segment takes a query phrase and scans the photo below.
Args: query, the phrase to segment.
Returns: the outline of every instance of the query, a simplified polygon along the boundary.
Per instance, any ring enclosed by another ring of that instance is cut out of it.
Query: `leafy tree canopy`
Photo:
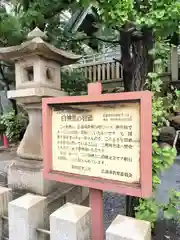
[[[94,0],[93,3],[95,4],[102,19],[107,25],[109,25],[115,29],[119,29],[123,26],[128,29],[134,27],[138,30],[142,30],[144,28],[152,28],[156,35],[159,36],[167,37],[175,33],[179,33],[180,23],[180,0],[120,0],[122,1],[116,0],[109,0],[105,1],[101,0]],[[87,0],[81,0],[82,3],[90,4],[88,2],[93,2]]]
[[[37,25],[41,30],[46,31],[49,37],[49,41],[56,46],[71,50],[79,53],[83,51],[80,43],[75,41],[68,41],[68,38],[63,35],[63,30],[67,19],[61,15],[64,11],[69,11],[70,13],[75,10],[78,6],[75,0],[38,0],[12,0],[14,1],[9,1],[5,4],[0,5],[0,46],[14,45],[18,44],[25,40],[27,33],[35,28]],[[81,35],[78,32],[76,36]]]

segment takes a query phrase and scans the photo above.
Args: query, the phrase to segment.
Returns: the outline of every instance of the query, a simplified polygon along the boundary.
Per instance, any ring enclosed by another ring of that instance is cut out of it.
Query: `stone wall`
[[[67,203],[62,206],[49,215],[47,209],[47,197],[36,195],[28,193],[22,196],[12,200],[12,193],[11,189],[0,187],[0,240],[4,239],[9,240],[85,240],[91,240],[91,208],[71,203]],[[129,240],[151,240],[151,227],[149,222],[142,221],[127,217],[118,215],[107,230],[106,233],[106,240],[120,240],[124,239]],[[44,223],[46,222],[49,217],[49,224],[48,226]],[[97,230],[98,232],[98,225]]]

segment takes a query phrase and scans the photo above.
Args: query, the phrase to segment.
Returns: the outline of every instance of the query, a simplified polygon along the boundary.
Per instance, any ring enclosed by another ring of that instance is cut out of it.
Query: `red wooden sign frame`
[[[128,92],[112,94],[101,94],[102,87],[100,83],[92,83],[88,85],[88,96],[65,96],[53,98],[44,98],[42,103],[43,121],[43,150],[44,172],[44,177],[48,179],[71,184],[83,186],[104,191],[109,191],[118,193],[128,195],[146,198],[152,196],[152,93],[147,91],[135,92]],[[97,178],[75,174],[66,173],[52,170],[52,106],[59,104],[70,104],[77,103],[81,104],[90,103],[95,103],[122,102],[131,102],[138,101],[140,105],[140,184],[132,184],[116,181],[112,181],[107,179]]]

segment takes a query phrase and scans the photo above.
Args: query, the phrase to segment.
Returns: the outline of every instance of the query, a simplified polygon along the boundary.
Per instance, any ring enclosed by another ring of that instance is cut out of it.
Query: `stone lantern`
[[[57,183],[50,181],[44,179],[42,173],[42,125],[42,114],[41,103],[43,97],[53,97],[66,95],[61,89],[61,83],[60,70],[61,66],[75,63],[81,57],[57,48],[46,42],[47,36],[42,31],[36,28],[28,34],[27,41],[17,46],[0,48],[0,60],[15,62],[15,72],[16,90],[12,90],[8,92],[8,98],[12,99],[16,99],[18,104],[23,104],[29,115],[29,124],[22,140],[18,148],[17,153],[19,159],[13,162],[9,168],[8,173],[8,185],[13,189],[20,189],[30,191],[38,194],[45,195],[49,194],[56,187]],[[59,183],[57,184],[64,189],[70,185]]]
[[[27,37],[28,41],[24,42],[18,46],[4,48],[0,48],[0,59],[15,61],[15,63],[16,90],[8,91],[8,98],[12,98],[17,100],[17,102],[23,104],[28,112],[29,116],[29,124],[23,139],[20,144],[17,153],[20,158],[31,160],[42,160],[41,121],[41,101],[43,97],[54,96],[61,96],[65,94],[61,89],[60,66],[67,65],[75,62],[81,57],[66,52],[62,50],[58,49],[44,41],[47,37],[42,31],[37,28],[30,32]]]

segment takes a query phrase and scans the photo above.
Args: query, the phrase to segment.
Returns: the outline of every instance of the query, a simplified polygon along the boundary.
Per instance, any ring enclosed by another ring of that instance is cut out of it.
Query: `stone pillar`
[[[20,197],[14,200],[9,203],[9,240],[39,240],[37,229],[39,227],[43,228],[44,224],[45,211],[46,203],[46,198],[44,197],[31,194],[27,194],[25,195]]]
[[[29,124],[22,140],[18,148],[17,153],[19,160],[14,161],[8,170],[8,186],[12,188],[13,192],[19,194],[30,192],[41,195],[46,196],[50,194],[53,194],[56,189],[71,189],[73,185],[58,183],[53,181],[45,180],[42,173],[43,166],[42,159],[42,111],[41,106],[43,97],[54,97],[66,95],[66,93],[61,90],[61,81],[60,70],[62,66],[74,63],[81,57],[56,48],[45,41],[47,37],[42,31],[36,28],[28,34],[27,41],[17,46],[4,48],[0,48],[0,60],[10,60],[15,62],[16,90],[8,91],[8,98],[12,99],[16,99],[16,101],[24,106],[28,113],[29,117]]]
[[[132,218],[120,215],[119,214],[109,227],[106,232],[106,240],[151,240],[151,226],[150,222],[139,220]]]
[[[27,128],[26,133],[18,148],[17,153],[19,157],[23,159],[34,160],[42,160],[42,143],[41,145],[42,133],[41,129],[42,121],[42,113],[41,104],[37,103],[33,104],[29,104],[25,107],[28,113],[29,119],[29,124]]]
[[[50,220],[50,239],[53,240],[65,239],[70,240],[80,240],[78,239],[85,240],[90,240],[91,238],[91,232],[90,225],[91,227],[90,218],[90,208],[73,204],[69,203],[67,203],[52,214],[51,213]]]

